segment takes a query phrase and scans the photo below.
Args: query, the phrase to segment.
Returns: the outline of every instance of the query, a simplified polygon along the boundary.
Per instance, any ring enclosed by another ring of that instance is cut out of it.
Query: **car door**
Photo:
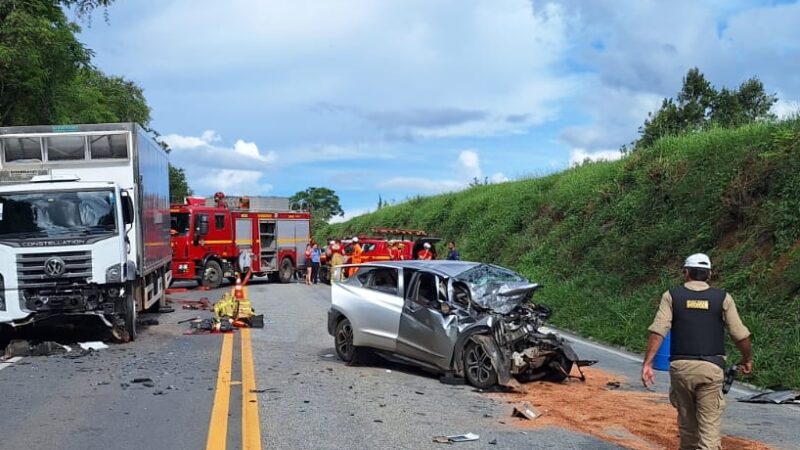
[[[421,271],[414,273],[407,289],[400,320],[399,332],[397,342],[397,353],[430,364],[442,369],[450,368],[451,359],[458,332],[457,326],[459,318],[455,315],[444,315],[440,309],[440,302],[447,302],[447,280],[430,272]]]
[[[391,267],[360,266],[357,272],[345,280],[332,282],[332,305],[349,319],[353,328],[353,345],[375,348],[394,352],[396,348],[400,317],[403,305],[402,288],[402,281],[399,276],[399,269]]]

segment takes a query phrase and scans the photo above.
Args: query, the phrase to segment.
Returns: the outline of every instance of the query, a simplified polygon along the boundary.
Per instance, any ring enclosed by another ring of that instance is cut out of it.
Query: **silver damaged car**
[[[540,286],[509,270],[489,264],[453,261],[398,261],[336,267],[332,284],[332,302],[328,318],[328,331],[333,337],[338,358],[349,363],[356,363],[367,353],[376,353],[383,358],[416,366],[452,377],[464,377],[470,384],[483,389],[498,384],[508,386],[541,379],[560,381],[569,377],[574,365],[583,378],[580,367],[590,365],[594,361],[581,361],[568,343],[554,334],[542,331],[541,327],[550,314],[548,308],[531,303],[532,295]],[[345,271],[355,271],[348,277],[344,277]]]

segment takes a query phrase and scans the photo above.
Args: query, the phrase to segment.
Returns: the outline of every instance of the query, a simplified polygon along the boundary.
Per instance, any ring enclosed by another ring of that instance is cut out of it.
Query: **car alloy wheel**
[[[497,383],[497,374],[492,364],[491,358],[482,345],[471,341],[467,346],[465,354],[465,365],[466,377],[469,382],[476,387],[483,389],[493,386]]]
[[[340,359],[346,362],[352,362],[355,353],[355,349],[353,343],[353,329],[348,319],[343,319],[337,326],[335,338],[336,352]]]

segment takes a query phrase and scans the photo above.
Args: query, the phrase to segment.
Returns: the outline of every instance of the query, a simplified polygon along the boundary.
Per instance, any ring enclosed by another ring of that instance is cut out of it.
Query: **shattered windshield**
[[[109,190],[98,190],[94,191],[75,191],[0,194],[0,239],[16,239],[83,236],[108,234],[117,232],[114,191]]]
[[[457,276],[456,279],[464,282],[469,286],[473,303],[484,309],[490,309],[502,314],[510,313],[516,307],[529,299],[538,286],[529,282],[522,276],[512,271],[495,266],[484,264],[475,267]]]

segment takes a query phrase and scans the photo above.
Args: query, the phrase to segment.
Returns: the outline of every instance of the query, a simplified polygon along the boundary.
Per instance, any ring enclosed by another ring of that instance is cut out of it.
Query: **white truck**
[[[0,326],[14,327],[47,321],[65,322],[92,316],[110,328],[117,339],[135,340],[137,311],[156,310],[165,303],[165,290],[171,280],[171,264],[168,157],[164,149],[137,124],[123,124],[10,127],[0,127]]]

